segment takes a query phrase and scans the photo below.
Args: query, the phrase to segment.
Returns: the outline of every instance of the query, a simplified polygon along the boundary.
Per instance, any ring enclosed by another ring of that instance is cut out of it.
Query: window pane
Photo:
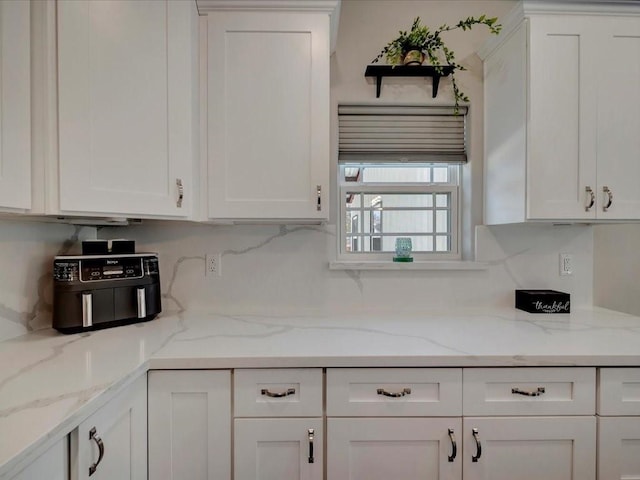
[[[436,207],[448,207],[449,201],[449,194],[437,194],[436,197]]]
[[[424,236],[422,237],[412,237],[413,252],[433,252],[434,246],[433,236]]]
[[[383,208],[398,207],[433,207],[433,194],[405,194],[401,193],[395,194],[380,194],[373,193],[364,195],[364,208],[382,206]]]
[[[360,217],[358,213],[354,212],[346,212],[346,233],[360,233],[360,220],[359,222]]]
[[[449,168],[447,167],[434,167],[433,170],[433,182],[436,183],[448,183],[449,181]]]
[[[360,208],[361,204],[361,195],[360,193],[356,193],[348,192],[345,197],[345,200],[347,208]]]
[[[449,210],[437,210],[436,213],[436,233],[448,233],[450,229],[449,226]]]
[[[409,183],[418,182],[427,183],[431,182],[431,167],[365,167],[361,173],[363,182],[376,183]]]
[[[436,236],[436,251],[439,252],[443,252],[450,251],[450,246],[449,237],[447,236]]]
[[[433,232],[433,217],[431,211],[384,211],[384,230],[387,234],[396,232],[401,233],[429,233]]]

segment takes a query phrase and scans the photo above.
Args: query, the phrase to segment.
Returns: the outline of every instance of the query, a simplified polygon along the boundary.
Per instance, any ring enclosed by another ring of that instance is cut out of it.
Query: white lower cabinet
[[[601,368],[600,374],[598,412],[599,416],[598,421],[598,480],[640,480],[640,368]]]
[[[322,391],[322,368],[305,368],[301,369],[237,369],[234,373],[234,480],[322,480],[324,475],[324,449]]]
[[[323,422],[322,418],[251,418],[247,419],[234,419],[234,468],[236,480],[323,480],[324,455]]]
[[[147,388],[146,375],[145,374],[80,424],[70,435],[70,480],[84,480],[91,477],[91,480],[147,480]]]
[[[208,370],[194,371],[149,371],[149,398],[148,407],[149,429],[149,480],[229,480],[231,476],[231,374],[229,370],[212,371]]]
[[[463,460],[464,480],[470,480],[547,480],[595,480],[596,421],[594,416],[560,417],[464,418]]]
[[[457,439],[461,439],[462,419],[458,418],[328,418],[327,423],[327,478],[333,480],[385,480],[393,478],[411,479],[456,480],[462,478],[462,465]]]
[[[69,480],[69,458],[68,437],[64,437],[51,447],[28,466],[15,476],[11,476],[9,480]]]

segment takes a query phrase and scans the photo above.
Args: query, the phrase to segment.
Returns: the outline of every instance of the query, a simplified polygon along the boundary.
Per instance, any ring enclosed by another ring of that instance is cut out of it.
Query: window
[[[390,260],[395,251],[395,242],[398,237],[412,238],[413,256],[416,260],[461,259],[459,207],[461,164],[466,161],[465,142],[465,108],[459,116],[449,107],[375,105],[340,105],[338,109],[339,117],[339,172],[338,187],[340,199],[340,258],[344,260]]]
[[[425,164],[421,165],[401,166],[394,164],[358,165],[340,165],[339,187],[341,202],[341,217],[344,221],[341,238],[341,256],[370,260],[390,257],[395,250],[395,241],[399,236],[412,238],[413,256],[417,259],[451,259],[460,257],[458,230],[459,165]]]

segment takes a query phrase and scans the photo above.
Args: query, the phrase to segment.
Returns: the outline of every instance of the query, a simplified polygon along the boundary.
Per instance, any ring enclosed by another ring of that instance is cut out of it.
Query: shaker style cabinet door
[[[178,371],[150,371],[148,387],[149,443],[149,479],[158,480],[231,480],[231,375],[229,371],[222,370],[218,371],[202,370],[198,371],[182,370]]]
[[[609,62],[607,68],[600,68],[598,72],[600,88],[597,99],[597,117],[598,127],[597,146],[598,164],[597,169],[599,205],[597,218],[606,219],[640,219],[640,190],[637,185],[640,174],[640,86],[640,17],[619,17],[609,18],[597,17],[603,31],[600,42],[602,48],[600,58],[615,52],[616,60]]]
[[[593,33],[599,23],[598,17],[588,17],[561,15],[539,16],[530,19],[528,48],[529,58],[528,73],[529,98],[528,105],[530,122],[528,126],[529,137],[527,141],[527,210],[529,219],[585,219],[596,218],[597,203],[587,209],[590,204],[591,192],[597,196],[596,163],[596,112],[598,57],[593,52],[599,51],[598,36]]]
[[[598,480],[630,480],[640,478],[640,417],[599,417],[598,422]]]
[[[197,13],[194,1],[170,0],[141,1],[133,0],[60,0],[57,5],[58,58],[59,204],[61,212],[114,215],[188,217],[192,208],[193,184],[192,178],[195,155],[193,131],[199,127],[194,111],[197,95]]]
[[[329,13],[256,12],[237,12],[221,11],[208,14],[207,66],[208,76],[208,217],[214,219],[328,219],[330,146],[329,123],[329,35]]]
[[[0,208],[27,210],[31,208],[31,126],[30,29],[30,2],[22,0],[2,0],[0,4]]]
[[[234,420],[234,480],[323,480],[324,450],[322,418],[243,418]]]
[[[464,435],[463,462],[464,476],[465,480],[549,480],[596,480],[596,420],[594,416],[582,417],[507,417],[483,418],[465,417],[463,423]]]
[[[147,480],[147,388],[146,375],[143,375],[95,413],[80,424],[71,434],[71,479],[76,480],[113,480],[117,479],[136,480]]]
[[[378,480],[403,479],[462,480],[462,445],[462,423],[461,418],[329,418],[327,426],[328,445],[327,450],[327,478],[333,480]]]

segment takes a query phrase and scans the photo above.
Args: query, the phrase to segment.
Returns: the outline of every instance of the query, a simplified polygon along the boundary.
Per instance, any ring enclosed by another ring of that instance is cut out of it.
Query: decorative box
[[[570,294],[553,290],[515,290],[515,308],[531,313],[570,313]]]

